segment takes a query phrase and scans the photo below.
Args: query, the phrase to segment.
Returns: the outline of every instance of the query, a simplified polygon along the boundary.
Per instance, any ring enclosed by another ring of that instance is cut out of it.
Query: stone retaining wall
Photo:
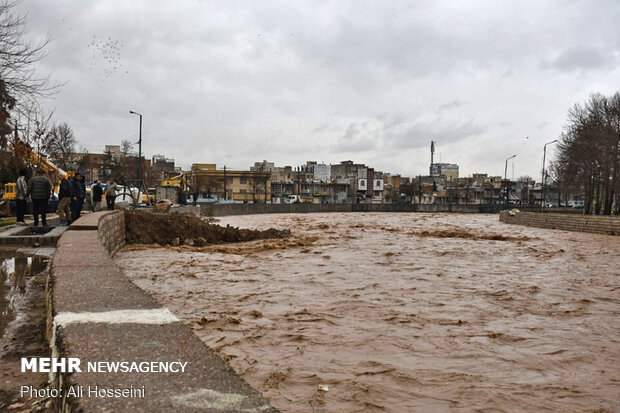
[[[125,245],[125,216],[123,211],[114,211],[104,215],[99,218],[97,227],[98,229],[98,235],[104,247],[111,256],[112,256]]]
[[[538,213],[528,212],[519,212],[512,216],[509,211],[501,211],[499,220],[505,223],[529,226],[552,229],[613,235],[620,235],[620,217],[612,216],[577,215],[571,214]]]
[[[203,214],[210,216],[246,215],[257,214],[280,213],[319,213],[342,212],[450,212],[465,213],[498,212],[499,209],[495,211],[489,211],[481,209],[482,205],[448,204],[433,204],[423,205],[406,203],[394,204],[314,204],[308,203],[286,204],[258,204],[212,204],[203,206]]]

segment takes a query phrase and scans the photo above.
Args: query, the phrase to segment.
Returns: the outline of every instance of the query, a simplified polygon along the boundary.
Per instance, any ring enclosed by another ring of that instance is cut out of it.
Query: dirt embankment
[[[237,228],[228,225],[225,227],[204,221],[199,217],[189,214],[161,214],[139,211],[125,210],[126,230],[126,242],[132,244],[148,244],[173,245],[186,244],[199,246],[266,239],[281,239],[291,236],[290,230],[278,230],[271,228],[263,231]]]

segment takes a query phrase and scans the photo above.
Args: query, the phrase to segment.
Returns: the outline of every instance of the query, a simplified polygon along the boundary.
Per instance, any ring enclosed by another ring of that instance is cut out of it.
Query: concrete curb
[[[48,311],[48,336],[54,357],[75,357],[80,359],[81,372],[65,373],[50,376],[52,388],[62,390],[61,395],[55,399],[55,412],[143,411],[156,412],[278,412],[260,394],[242,379],[217,355],[196,337],[193,332],[151,297],[130,281],[115,264],[111,257],[124,243],[124,215],[122,211],[105,211],[87,215],[74,223],[61,237],[52,261],[47,297]],[[187,363],[184,372],[150,373],[135,371],[124,373],[87,371],[88,362],[176,362]],[[99,397],[97,392],[104,389],[126,389],[132,397]],[[68,394],[71,389],[82,389],[82,395]]]

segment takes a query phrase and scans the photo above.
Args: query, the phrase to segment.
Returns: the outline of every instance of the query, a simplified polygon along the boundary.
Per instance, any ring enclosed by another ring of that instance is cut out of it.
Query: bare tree
[[[555,183],[558,188],[582,192],[584,196],[584,214],[611,214],[613,208],[617,213],[620,209],[618,195],[620,191],[620,92],[609,97],[598,94],[591,95],[589,100],[583,105],[576,104],[569,112],[568,121],[559,144],[559,153],[552,165],[551,171],[555,174]]]
[[[74,168],[74,157],[76,149],[77,141],[72,130],[67,123],[62,123],[51,127],[49,135],[47,151],[51,159],[62,169],[67,170]]]
[[[257,195],[263,194],[264,198],[264,203],[267,203],[267,196],[268,182],[271,176],[270,172],[266,172],[262,164],[257,167],[256,171],[252,172],[249,178],[250,191],[252,195],[252,202],[255,203],[257,202]]]
[[[81,145],[77,153],[80,155],[75,155],[72,160],[73,166],[74,171],[79,171],[83,173],[85,170],[92,169],[96,166],[92,161],[92,159],[89,155],[87,148]]]
[[[224,183],[216,175],[208,174],[195,173],[191,178],[190,186],[194,193],[206,193],[208,198],[211,198],[213,194],[217,195]]]
[[[22,141],[29,145],[41,155],[47,155],[51,141],[50,132],[52,125],[52,121],[53,111],[48,111],[40,106],[38,103],[35,102],[24,108],[21,117],[25,119],[21,123],[22,125],[20,137]]]
[[[130,140],[126,139],[121,141],[120,150],[125,156],[131,156],[136,154],[133,150],[133,145],[134,145]]]
[[[7,93],[14,98],[16,103],[15,108],[20,112],[34,103],[38,98],[49,96],[58,86],[52,85],[48,76],[42,76],[36,71],[38,62],[45,56],[44,48],[49,44],[50,38],[44,39],[37,43],[33,44],[26,39],[26,16],[17,13],[15,9],[21,0],[0,0],[0,79],[4,82]]]

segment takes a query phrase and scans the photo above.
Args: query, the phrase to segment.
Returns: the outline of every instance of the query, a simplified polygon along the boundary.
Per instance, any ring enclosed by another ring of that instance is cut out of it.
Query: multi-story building
[[[332,180],[336,182],[347,182],[351,179],[356,179],[359,177],[363,177],[366,169],[366,165],[362,164],[356,164],[349,160],[345,161],[341,161],[340,164],[331,164],[331,172]]]
[[[272,182],[279,182],[292,183],[295,178],[295,174],[291,166],[286,166],[282,167],[278,167],[273,171],[271,173],[272,179],[271,177]]]
[[[270,172],[246,171],[225,169],[217,170],[215,164],[192,164],[192,173],[188,176],[190,186],[192,190],[198,193],[199,198],[217,198],[239,202],[271,202],[271,176]]]
[[[357,202],[362,203],[381,203],[383,199],[384,182],[382,172],[374,172],[374,168],[366,168],[365,173],[365,177],[362,173],[357,180]]]
[[[75,170],[80,172],[84,175],[86,182],[92,182],[96,180],[103,182],[113,178],[120,182],[131,182],[137,180],[138,160],[138,156],[127,156],[121,153],[113,156],[111,152],[106,153],[91,153],[75,154]],[[154,185],[159,180],[157,174],[153,173],[150,160],[142,158],[142,177],[144,182],[148,185]]]
[[[314,167],[314,178],[319,181],[323,182],[327,182],[332,180],[331,175],[331,165],[327,165],[322,163],[323,164],[315,164]]]
[[[156,175],[158,182],[168,178],[176,173],[175,160],[170,158],[167,158],[163,155],[153,155],[152,159],[153,173],[155,177]]]
[[[457,164],[443,163],[433,163],[431,166],[431,176],[445,176],[446,180],[450,181],[458,179],[459,175],[459,168]]]
[[[250,171],[261,172],[272,172],[277,171],[278,168],[276,168],[273,162],[269,162],[266,160],[261,161],[263,162],[256,162],[253,164],[255,165],[250,167]]]
[[[299,184],[297,194],[299,194],[301,198],[307,202],[318,203],[346,203],[348,197],[349,183],[338,183],[330,182],[330,183],[315,181],[306,181]]]
[[[383,173],[384,184],[383,199],[385,203],[400,202],[400,195],[401,175],[396,174]]]

